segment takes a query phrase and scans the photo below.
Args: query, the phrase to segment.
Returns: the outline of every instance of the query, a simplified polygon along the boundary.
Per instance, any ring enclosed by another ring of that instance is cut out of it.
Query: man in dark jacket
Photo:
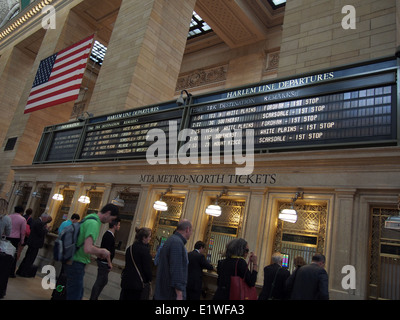
[[[325,264],[325,256],[321,254],[315,254],[312,259],[312,263],[308,265],[303,266],[297,270],[296,275],[293,286],[291,297],[292,300],[329,300],[328,283],[328,274],[324,268]]]
[[[32,224],[31,232],[29,238],[27,242],[28,248],[26,252],[25,256],[18,269],[16,273],[20,276],[25,277],[34,277],[36,272],[33,269],[33,265],[37,256],[39,249],[43,247],[46,234],[48,233],[48,223],[52,221],[52,218],[48,214],[44,213],[39,218],[34,220]]]
[[[279,253],[274,253],[272,256],[272,264],[264,268],[264,281],[262,290],[259,297],[259,300],[282,300],[286,298],[285,289],[286,280],[290,276],[290,272],[285,268],[282,267],[282,262],[283,256]]]
[[[213,266],[207,261],[203,253],[205,248],[205,243],[201,241],[197,241],[192,252],[188,253],[188,258],[189,262],[188,269],[187,297],[187,300],[200,300],[201,293],[202,287],[203,269],[213,270]]]
[[[154,299],[157,300],[186,300],[186,289],[188,274],[188,261],[187,252],[185,245],[192,233],[192,226],[190,221],[186,220],[183,220],[178,223],[177,229],[174,234],[167,239],[160,252],[159,261],[157,271],[156,285]]]

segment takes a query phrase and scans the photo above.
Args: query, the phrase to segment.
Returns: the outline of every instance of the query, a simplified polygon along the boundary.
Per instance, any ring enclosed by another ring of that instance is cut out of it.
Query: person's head
[[[48,223],[52,221],[52,219],[50,215],[46,213],[42,213],[40,217],[40,219],[43,221],[41,222]]]
[[[275,252],[272,256],[272,258],[271,259],[273,264],[275,264],[282,265],[282,261],[283,257],[281,253],[277,252]]]
[[[194,246],[194,249],[198,250],[201,254],[203,252],[205,247],[205,243],[202,241],[197,241]]]
[[[6,199],[2,198],[0,198],[0,216],[3,216],[7,214],[8,205],[8,201]]]
[[[296,257],[295,257],[293,262],[295,267],[298,268],[305,265],[306,264],[303,258],[304,257],[298,256]]]
[[[312,258],[312,263],[314,263],[320,266],[320,267],[324,267],[325,265],[325,260],[326,262],[325,256],[319,253],[316,253]]]
[[[24,208],[21,206],[15,206],[14,208],[14,212],[17,213],[22,214],[24,212]]]
[[[187,241],[189,239],[193,231],[191,222],[188,220],[184,219],[179,222],[177,227],[176,232],[180,233]]]
[[[110,203],[108,204],[107,204],[102,208],[98,214],[99,217],[101,222],[104,223],[108,223],[114,220],[118,217],[119,212],[119,208],[115,205]]]
[[[242,238],[238,238],[230,241],[226,246],[225,256],[226,258],[230,258],[233,256],[237,256],[246,258],[247,255],[249,251],[249,249],[247,241]]]
[[[30,208],[29,208],[25,210],[25,214],[26,216],[30,216],[33,212],[34,211]]]
[[[77,222],[81,219],[80,218],[79,214],[75,213],[73,214],[72,215],[70,219],[72,222],[73,223]]]
[[[149,228],[144,227],[140,228],[136,228],[135,242],[141,242],[145,244],[147,244],[150,242],[151,238],[151,229]]]
[[[115,218],[117,219],[112,220],[109,224],[109,229],[113,229],[114,231],[118,231],[120,228],[120,221],[121,221],[119,217]]]

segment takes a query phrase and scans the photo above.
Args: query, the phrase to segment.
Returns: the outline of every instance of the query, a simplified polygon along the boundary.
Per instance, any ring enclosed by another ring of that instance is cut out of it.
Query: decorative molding
[[[198,69],[187,73],[182,74],[178,79],[177,84],[176,91],[179,92],[184,89],[193,88],[206,87],[204,86],[212,85],[218,83],[222,83],[226,81],[227,72],[228,68],[228,64],[223,65],[213,66],[215,67]]]
[[[266,58],[266,65],[265,72],[275,72],[278,70],[279,64],[280,55],[280,51],[273,51],[275,52],[271,52],[267,53]]]
[[[42,9],[47,5],[51,4],[54,0],[44,0],[40,1],[34,2],[24,10],[17,15],[16,17],[6,24],[0,30],[0,42],[14,32],[27,25],[28,23],[38,19],[38,17],[42,15]]]

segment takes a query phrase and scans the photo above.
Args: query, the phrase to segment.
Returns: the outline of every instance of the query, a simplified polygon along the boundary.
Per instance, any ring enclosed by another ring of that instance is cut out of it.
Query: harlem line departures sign
[[[217,92],[192,98],[191,105],[177,106],[174,101],[87,119],[83,122],[77,121],[46,127],[42,135],[33,163],[68,162],[102,160],[131,159],[144,159],[155,140],[148,139],[155,128],[164,132],[167,142],[163,152],[170,156],[171,149],[178,150],[180,146],[185,145],[185,150],[196,148],[203,151],[216,146],[222,151],[226,145],[240,145],[243,149],[251,132],[255,152],[272,151],[282,151],[288,149],[337,148],[351,146],[358,147],[374,145],[388,145],[397,143],[398,85],[396,81],[398,69],[396,58],[387,58],[325,71],[317,74],[304,75],[289,79],[280,79],[234,90]]]

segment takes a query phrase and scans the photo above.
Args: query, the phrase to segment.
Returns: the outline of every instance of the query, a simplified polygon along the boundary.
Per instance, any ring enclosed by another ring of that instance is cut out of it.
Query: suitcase
[[[0,252],[0,298],[2,298],[5,296],[8,282],[8,279],[10,274],[14,259],[13,256]]]

